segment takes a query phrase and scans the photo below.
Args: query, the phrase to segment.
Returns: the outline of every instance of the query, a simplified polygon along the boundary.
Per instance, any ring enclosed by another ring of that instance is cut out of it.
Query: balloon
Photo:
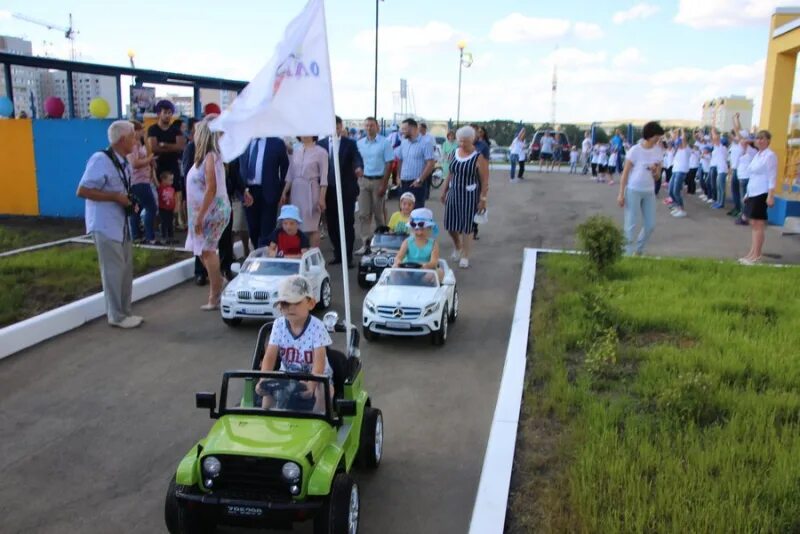
[[[203,109],[204,115],[219,114],[221,113],[221,110],[218,104],[212,102],[205,105]]]
[[[0,116],[8,118],[12,117],[14,113],[14,107],[12,101],[8,97],[4,96],[0,96]]]
[[[89,105],[89,111],[92,117],[101,119],[107,117],[110,112],[110,108],[108,103],[103,97],[97,97],[92,99]]]
[[[65,107],[64,102],[58,97],[52,96],[46,99],[44,103],[44,108],[46,115],[50,118],[60,118],[64,115]]]

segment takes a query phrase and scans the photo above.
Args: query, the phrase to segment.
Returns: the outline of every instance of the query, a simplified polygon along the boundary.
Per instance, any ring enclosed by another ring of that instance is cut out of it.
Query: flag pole
[[[341,176],[339,161],[339,136],[335,129],[335,120],[334,123],[334,130],[329,142],[332,146],[334,171],[336,192],[336,198],[338,206],[338,221],[339,229],[342,273],[344,297],[345,320],[348,347],[351,340],[352,330],[348,268],[348,264],[345,227],[344,218]],[[325,9],[325,1],[323,0],[322,4],[323,26],[325,35],[326,49],[328,56],[328,65],[331,66],[327,32],[327,21]],[[332,69],[329,78],[331,98],[333,102]],[[333,108],[335,111],[335,104]]]

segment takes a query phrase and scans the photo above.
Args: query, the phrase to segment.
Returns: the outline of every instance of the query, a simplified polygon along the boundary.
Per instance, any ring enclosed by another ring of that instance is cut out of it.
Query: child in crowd
[[[328,360],[326,347],[331,345],[332,341],[322,321],[309,314],[316,304],[313,291],[310,281],[301,275],[292,275],[282,281],[279,287],[277,303],[282,315],[274,322],[261,365],[261,371],[272,372],[280,358],[280,370],[284,372],[310,374],[332,378],[333,372]],[[325,410],[324,385],[320,382],[308,381],[304,383],[307,389],[299,395],[306,399],[315,399],[314,412],[323,414]],[[264,381],[260,381],[256,388],[256,392],[263,396],[262,407],[266,409],[273,404],[272,396],[262,389]],[[328,394],[333,398],[333,385],[331,381]]]
[[[606,183],[607,179],[606,175],[608,170],[608,145],[603,144],[599,146],[598,151],[599,151],[598,160],[598,170],[599,176],[598,183]]]
[[[597,182],[598,181],[598,177],[599,151],[599,145],[595,145],[592,147],[591,160],[591,165],[592,175],[593,179]]]
[[[422,269],[436,269],[440,280],[443,278],[443,272],[439,265],[439,245],[432,233],[436,224],[431,210],[427,208],[419,208],[411,211],[409,226],[414,234],[403,242],[396,256],[395,265],[406,263],[420,264]],[[468,262],[464,262],[459,264],[465,268],[469,266]]]
[[[294,205],[289,204],[282,206],[280,214],[278,218],[279,227],[269,236],[269,244],[268,255],[271,257],[300,258],[309,248],[309,242],[308,237],[298,228],[302,221],[298,207]]]
[[[161,233],[161,237],[165,242],[170,244],[174,242],[174,212],[176,204],[176,192],[173,185],[174,177],[173,173],[163,170],[159,177],[159,184],[157,192],[158,203]]]
[[[579,153],[576,145],[573,145],[570,154],[570,167],[569,174],[577,174],[577,169],[578,159]]]
[[[691,147],[689,157],[689,172],[686,179],[687,190],[687,194],[694,195],[696,191],[696,181],[700,164],[700,152],[696,145]]]
[[[703,190],[703,194],[699,196],[700,199],[708,203],[713,203],[713,199],[711,198],[709,177],[711,156],[712,149],[710,145],[703,145],[701,160],[700,159],[702,173],[701,186]]]
[[[393,213],[389,221],[388,226],[393,233],[400,234],[404,234],[411,233],[408,224],[411,214],[415,204],[415,197],[413,193],[409,192],[406,192],[401,195],[399,202],[400,210]]]
[[[609,155],[608,160],[608,177],[609,175],[608,184],[610,185],[614,185],[614,176],[617,169],[618,152],[616,148],[614,148]]]

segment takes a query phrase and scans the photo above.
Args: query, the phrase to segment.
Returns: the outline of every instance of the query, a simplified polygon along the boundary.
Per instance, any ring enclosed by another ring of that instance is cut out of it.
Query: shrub
[[[580,247],[588,256],[597,273],[602,274],[606,273],[609,267],[619,260],[623,253],[624,237],[621,231],[609,217],[602,215],[593,215],[577,227],[577,239]]]
[[[665,387],[657,396],[657,405],[662,411],[670,413],[683,422],[691,421],[701,426],[705,426],[727,420],[727,412],[716,397],[716,384],[708,374],[697,372],[695,373],[681,373],[673,383]]]

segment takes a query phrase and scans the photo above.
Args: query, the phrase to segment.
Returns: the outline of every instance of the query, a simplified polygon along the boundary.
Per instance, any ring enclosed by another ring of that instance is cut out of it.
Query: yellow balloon
[[[92,99],[89,106],[89,110],[92,117],[101,119],[107,117],[110,112],[110,108],[108,103],[103,97],[97,97]]]

